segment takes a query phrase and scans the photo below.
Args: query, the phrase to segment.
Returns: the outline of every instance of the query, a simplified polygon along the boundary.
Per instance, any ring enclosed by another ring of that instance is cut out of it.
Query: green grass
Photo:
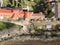
[[[0,22],[0,31],[5,30],[3,29],[8,29],[16,25],[9,23]]]

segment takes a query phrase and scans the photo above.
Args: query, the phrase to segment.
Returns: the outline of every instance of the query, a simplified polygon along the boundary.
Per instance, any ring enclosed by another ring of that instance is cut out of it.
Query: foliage
[[[55,15],[54,14],[52,11],[53,5],[49,4],[51,3],[45,2],[45,0],[41,0],[37,2],[35,6],[33,6],[32,5],[34,12],[43,12],[46,16],[46,17],[50,18]],[[36,2],[36,1],[35,0],[35,2]]]
[[[60,28],[60,24],[58,24],[55,26],[56,30],[60,30],[59,26]]]
[[[0,22],[0,31],[2,31],[4,29],[8,29],[14,26],[14,24],[8,23]]]
[[[11,23],[4,23],[6,26],[6,28],[10,28],[16,25],[13,24]]]
[[[35,30],[31,30],[31,34],[35,34]]]
[[[24,18],[20,18],[16,21],[19,21],[23,19]]]
[[[17,6],[17,7],[20,7],[23,8],[23,7],[26,7],[26,5],[29,5],[29,7],[31,7],[41,1],[41,2],[45,0],[42,0],[42,1],[41,0],[33,0],[33,3],[31,3],[32,1],[31,0],[30,1],[29,0],[23,0],[23,1],[22,0],[17,0],[16,2],[15,0],[5,0],[3,1],[4,3],[3,4],[4,6],[7,6],[7,7],[14,7],[15,8]],[[26,2],[28,2],[26,3]],[[31,3],[31,4],[30,3]]]
[[[41,0],[34,0],[35,3],[37,3]]]
[[[19,0],[15,1],[16,0],[4,0],[6,1],[2,1],[4,2],[3,5],[3,6],[15,8],[19,8],[19,7],[23,8],[26,4],[26,1],[28,0],[22,0],[24,1]],[[5,2],[6,2],[6,3],[5,4]]]
[[[39,28],[40,26],[35,24],[34,27],[35,33],[38,34],[44,34],[44,30]]]
[[[12,19],[13,18],[8,18],[7,21],[11,21]]]
[[[24,1],[20,0],[16,0],[18,1],[12,0],[6,0],[6,3],[7,7],[12,7],[17,8],[21,7],[19,8],[25,8],[28,4],[29,8],[30,11],[39,12],[43,12],[46,16],[47,17],[51,18],[54,14],[51,12],[53,11],[51,11],[53,7],[50,3],[46,2],[44,1],[46,0],[32,0],[34,1],[28,0],[22,0]],[[5,6],[5,3],[4,4]]]
[[[7,28],[6,27],[6,25],[4,23],[0,22],[0,30]]]
[[[55,14],[53,12],[49,12],[46,16],[48,18],[50,18],[54,16]]]
[[[32,6],[34,11],[34,12],[38,12],[42,11],[43,12],[44,11],[44,7],[45,3],[44,0],[38,0],[40,1],[35,1],[36,5]]]

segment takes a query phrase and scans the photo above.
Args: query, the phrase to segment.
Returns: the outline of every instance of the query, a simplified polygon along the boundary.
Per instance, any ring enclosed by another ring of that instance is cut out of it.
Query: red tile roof
[[[0,16],[7,17],[8,18],[17,19],[21,17],[22,18],[30,19],[33,18],[41,18],[42,19],[46,17],[42,14],[44,13],[39,12],[41,13],[37,14],[38,13],[34,14],[33,12],[28,12],[21,10],[12,10],[0,9]]]
[[[0,9],[0,16],[7,17],[8,18],[12,16],[14,14],[10,11],[12,10]]]
[[[24,12],[25,18],[30,18],[29,12]]]
[[[13,18],[13,19],[17,19],[21,17],[22,19],[24,15],[24,12],[21,10],[13,10],[14,15]]]
[[[12,10],[0,9],[0,12],[7,13],[11,13],[12,11]]]
[[[24,12],[21,10],[10,10],[4,9],[0,9],[0,16],[7,17],[8,18],[12,17],[14,19],[18,19],[19,17],[23,17],[24,16]]]
[[[39,18],[43,20],[45,17],[45,15],[41,12],[39,13],[33,13],[33,15],[29,18],[34,19],[39,19]]]
[[[12,17],[13,13],[0,13],[0,17],[1,16],[9,18]]]

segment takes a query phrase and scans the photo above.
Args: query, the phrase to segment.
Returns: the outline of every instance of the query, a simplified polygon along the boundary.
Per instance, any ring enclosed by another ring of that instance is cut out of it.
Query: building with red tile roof
[[[21,10],[10,10],[4,9],[0,9],[0,17],[7,18],[17,19],[21,17],[22,19],[24,15],[24,12]]]
[[[41,12],[39,13],[33,13],[30,17],[30,19],[39,19],[43,20],[45,17],[45,15]]]
[[[13,10],[1,9],[0,10],[0,19],[1,17],[6,18],[11,18],[15,20],[19,19],[20,18],[29,19],[27,20],[34,19],[39,19],[37,18],[44,19],[45,17],[45,16],[42,12],[38,13],[29,12],[21,10],[17,10],[19,9],[15,10],[13,8]]]
[[[15,19],[22,18],[24,17],[24,13],[23,10],[13,10],[13,17],[11,18]]]
[[[11,10],[1,9],[0,10],[0,17],[4,17],[8,18],[12,17],[13,14]]]

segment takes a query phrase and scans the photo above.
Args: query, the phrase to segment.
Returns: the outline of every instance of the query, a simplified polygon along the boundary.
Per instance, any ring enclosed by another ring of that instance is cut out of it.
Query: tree
[[[19,1],[21,0],[4,0],[3,3],[3,7],[7,7],[5,6],[10,7],[15,7],[13,8],[17,7],[15,8],[19,7],[21,2]]]
[[[2,5],[4,6],[2,7],[6,7],[6,5],[7,5],[9,1],[8,0],[4,0]]]
[[[50,18],[54,16],[55,14],[53,12],[49,12],[46,16],[48,18]]]
[[[37,3],[41,1],[42,0],[34,0],[35,3]]]
[[[42,12],[47,16],[45,17],[50,18],[55,15],[52,11],[53,5],[50,5],[52,4],[44,1],[46,0],[40,0],[38,1],[34,0],[36,4],[37,5],[33,6],[33,7],[34,12]]]
[[[38,1],[35,0],[33,1],[37,4],[33,6],[32,5],[34,12],[42,12],[46,9],[44,7],[45,5],[45,1],[43,0],[36,0]]]

